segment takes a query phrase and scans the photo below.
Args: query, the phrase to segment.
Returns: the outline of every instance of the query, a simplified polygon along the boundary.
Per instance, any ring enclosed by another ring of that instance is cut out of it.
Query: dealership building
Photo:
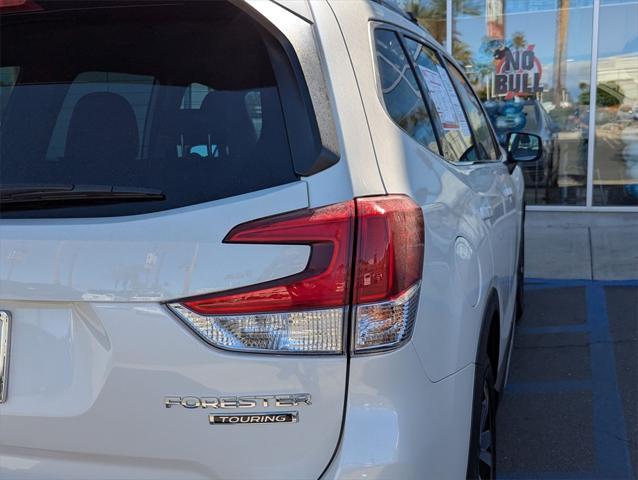
[[[412,13],[465,68],[498,133],[514,130],[536,133],[543,139],[545,154],[541,162],[525,166],[527,206],[531,210],[596,211],[638,211],[638,0],[396,0],[402,8]]]

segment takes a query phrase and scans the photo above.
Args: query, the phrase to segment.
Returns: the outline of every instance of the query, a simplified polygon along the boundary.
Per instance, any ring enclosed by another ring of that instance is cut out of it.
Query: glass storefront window
[[[396,0],[397,5],[403,10],[411,13],[423,27],[427,29],[438,42],[442,45],[446,45],[446,33],[447,29],[446,25],[447,5],[447,0]]]
[[[541,135],[545,153],[541,159],[522,166],[526,179],[526,198],[528,205],[540,204],[561,205],[585,205],[586,198],[589,103],[588,95],[590,78],[593,12],[593,0],[454,0],[452,21],[453,55],[463,66],[483,102],[497,132],[502,137],[508,131],[523,131]]]
[[[605,206],[629,205],[634,206],[638,205],[638,1],[601,0],[599,19],[599,33],[597,71],[595,147],[593,178],[593,204]]]

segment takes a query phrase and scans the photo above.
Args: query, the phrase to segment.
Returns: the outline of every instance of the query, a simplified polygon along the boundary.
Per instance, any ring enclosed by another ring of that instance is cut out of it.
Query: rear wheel
[[[496,475],[496,422],[497,392],[495,386],[495,370],[488,354],[489,336],[484,334],[481,338],[481,343],[478,353],[475,374],[469,452],[468,459],[467,478],[474,480],[494,479]],[[493,323],[498,321],[496,305],[493,301],[488,310],[486,318],[491,318]]]
[[[496,394],[491,364],[487,359],[487,365],[481,367],[477,366],[475,385],[472,428],[472,437],[470,445],[470,458],[468,468],[468,478],[474,480],[494,479],[496,475],[496,424],[495,420],[496,406]]]

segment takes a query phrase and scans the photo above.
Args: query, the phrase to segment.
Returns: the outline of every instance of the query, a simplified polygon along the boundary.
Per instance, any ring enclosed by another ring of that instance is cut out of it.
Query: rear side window
[[[430,116],[423,99],[413,71],[403,49],[396,33],[388,30],[376,29],[375,33],[376,51],[380,83],[384,102],[387,110],[394,122],[409,135],[432,151],[439,153],[437,142]]]
[[[497,160],[497,152],[487,118],[484,113],[477,98],[474,93],[471,87],[457,68],[453,65],[446,61],[448,69],[455,83],[464,106],[478,145],[478,155],[481,160]]]
[[[108,202],[40,209],[37,213],[3,209],[2,216],[98,216],[131,214],[162,210],[215,200],[288,183],[298,179],[293,165],[276,70],[271,59],[273,49],[280,48],[257,23],[237,8],[224,2],[193,2],[187,6],[134,6],[130,8],[81,8],[22,15],[8,15],[2,19],[0,63],[3,118],[0,133],[0,177],[2,186],[29,185],[89,185],[144,188],[163,191],[164,200],[133,202]]]
[[[437,123],[442,133],[441,138],[444,157],[451,162],[474,161],[478,159],[471,131],[460,100],[448,73],[433,50],[414,40],[405,38],[406,47],[416,65],[427,95],[433,104]]]

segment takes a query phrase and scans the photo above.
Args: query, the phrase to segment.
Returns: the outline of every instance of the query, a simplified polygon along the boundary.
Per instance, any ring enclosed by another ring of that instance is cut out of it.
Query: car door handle
[[[486,220],[490,218],[494,215],[493,209],[492,207],[488,205],[484,205],[479,208],[479,213],[482,219]]]

